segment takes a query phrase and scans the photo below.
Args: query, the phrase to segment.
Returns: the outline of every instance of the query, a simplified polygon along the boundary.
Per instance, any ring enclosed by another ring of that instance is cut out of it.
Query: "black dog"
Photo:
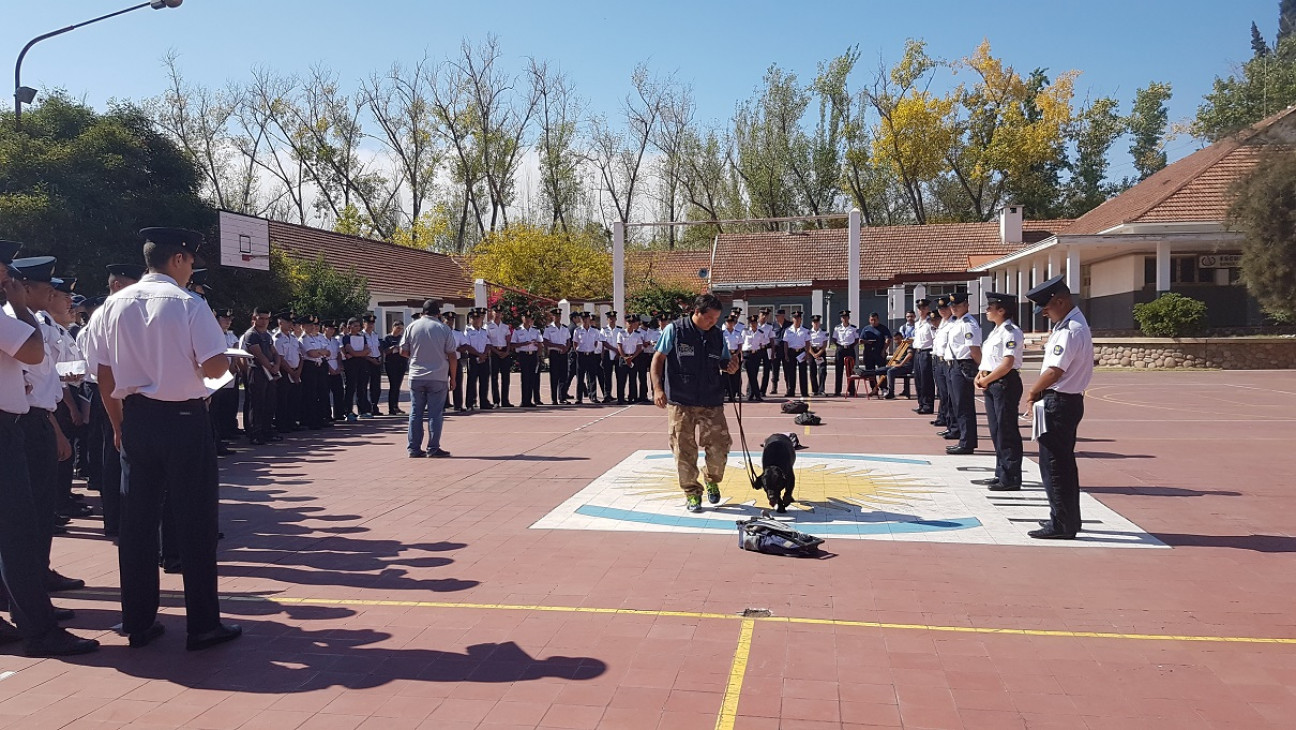
[[[777,433],[769,436],[762,445],[762,473],[753,487],[764,489],[771,507],[775,507],[778,513],[786,513],[787,507],[794,501],[796,444],[787,434]]]

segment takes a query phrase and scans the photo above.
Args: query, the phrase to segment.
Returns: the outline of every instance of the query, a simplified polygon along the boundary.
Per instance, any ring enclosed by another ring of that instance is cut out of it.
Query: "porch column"
[[[1046,280],[1051,279],[1057,276],[1061,273],[1061,252],[1054,247],[1048,251]]]
[[[861,212],[858,208],[853,208],[849,214],[848,263],[848,307],[851,311],[855,321],[860,321],[861,314],[860,309],[861,263]]]
[[[474,306],[477,308],[483,308],[487,306],[487,294],[486,285],[484,279],[479,278],[474,281]]]
[[[732,302],[731,308],[732,307],[741,309],[740,316],[740,321],[745,324],[746,320],[745,321],[747,306],[747,302],[743,299],[735,298]]]
[[[1077,298],[1081,295],[1081,284],[1082,280],[1081,275],[1080,252],[1078,248],[1073,246],[1067,249],[1066,278],[1066,285]]]
[[[824,310],[824,289],[813,289],[811,295],[811,302],[810,311],[807,315],[805,321],[809,323],[809,317],[817,314],[825,317],[824,321],[827,322],[826,316]]]
[[[625,239],[626,234],[624,221],[615,221],[613,227],[613,307],[619,316],[625,316]]]
[[[1170,291],[1171,285],[1171,247],[1169,241],[1158,241],[1156,248],[1156,290],[1158,295]]]

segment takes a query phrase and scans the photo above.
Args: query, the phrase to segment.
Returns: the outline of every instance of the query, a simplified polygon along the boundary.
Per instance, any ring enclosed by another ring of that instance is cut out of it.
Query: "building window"
[[[1171,284],[1215,284],[1215,268],[1199,267],[1199,255],[1172,256],[1170,262],[1170,274]],[[1156,286],[1156,256],[1145,257],[1145,286]]]

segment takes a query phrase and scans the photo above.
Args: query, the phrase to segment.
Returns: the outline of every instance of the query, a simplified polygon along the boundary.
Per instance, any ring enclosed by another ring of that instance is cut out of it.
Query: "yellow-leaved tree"
[[[970,218],[986,221],[1006,201],[1004,197],[1017,190],[1043,166],[1062,159],[1062,148],[1073,117],[1074,82],[1079,72],[1067,71],[1048,81],[1040,69],[1025,78],[992,54],[989,40],[984,40],[972,55],[951,64],[956,71],[969,70],[976,76],[970,85],[960,86],[956,92],[959,102],[953,124],[954,145],[947,149],[947,162],[962,192]]]
[[[552,299],[598,299],[610,296],[612,280],[612,259],[606,240],[594,230],[551,231],[524,224],[514,224],[503,230],[490,233],[475,248],[470,258],[470,266],[474,277]]]

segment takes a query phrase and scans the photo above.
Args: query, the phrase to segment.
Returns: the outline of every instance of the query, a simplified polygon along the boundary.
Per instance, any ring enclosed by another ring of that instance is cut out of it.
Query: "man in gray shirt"
[[[411,323],[405,330],[400,345],[401,354],[409,358],[409,371],[412,406],[409,418],[407,447],[410,458],[449,458],[450,453],[440,448],[446,394],[453,388],[457,370],[457,346],[452,330],[439,320],[440,303],[430,299],[423,304],[423,316]],[[428,446],[426,452],[422,448],[424,420],[428,423]]]

